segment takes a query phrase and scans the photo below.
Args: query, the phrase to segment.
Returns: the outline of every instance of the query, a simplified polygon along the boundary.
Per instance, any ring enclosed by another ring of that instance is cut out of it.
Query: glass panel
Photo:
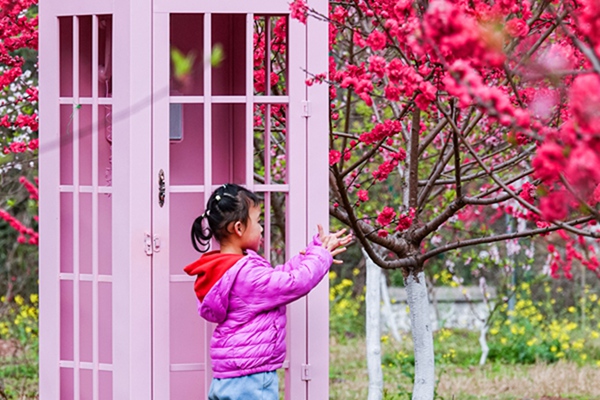
[[[195,219],[204,212],[205,202],[203,193],[171,193],[170,198],[170,230],[169,234],[170,256],[170,273],[173,275],[185,275],[183,268],[187,265],[198,259],[201,255],[192,246],[190,233],[192,225]],[[193,294],[193,285],[187,289]]]
[[[170,361],[172,364],[183,363],[196,363],[205,362],[207,357],[208,343],[211,338],[206,336],[205,322],[198,314],[197,302],[193,286],[193,282],[172,282],[170,285],[170,309],[169,313],[170,323]]]
[[[79,97],[92,97],[92,16],[80,16],[82,17],[77,17],[79,22],[79,50],[78,48],[79,56]]]
[[[195,394],[203,393],[208,394],[209,389],[206,384],[207,380],[205,377],[206,373],[205,371],[179,371],[170,373],[170,399],[186,399],[199,398],[201,397]],[[190,394],[194,392],[194,396]]]
[[[112,97],[112,19],[112,15],[107,15],[103,16],[98,16],[98,59],[99,63],[98,76],[98,83],[99,87],[98,92],[99,97]]]
[[[60,193],[60,271],[63,273],[73,273],[73,193]]]
[[[203,62],[204,58],[203,49],[203,37],[204,29],[203,14],[171,14],[170,19],[171,68],[170,79],[170,96],[189,95],[194,95],[198,96],[203,94]]]
[[[79,373],[80,373],[80,399],[93,399],[93,370],[81,369]]]
[[[81,105],[80,108],[75,110],[79,115],[78,145],[79,153],[79,181],[80,185],[92,185],[92,116],[92,105]]]
[[[172,141],[170,145],[170,185],[202,185],[204,181],[204,108],[202,104],[183,104],[181,109],[183,134],[182,140],[176,141]]]
[[[271,73],[269,77],[270,95],[287,95],[287,25],[288,27],[287,17],[283,16],[279,17],[275,16],[270,18],[271,26],[271,34],[270,69]]]
[[[112,275],[112,196],[109,194],[98,194],[98,273],[101,275]]]
[[[60,360],[73,361],[74,354],[73,345],[73,331],[74,327],[73,310],[73,281],[67,280],[60,281]]]
[[[211,43],[213,51],[213,56],[216,56],[217,47],[220,47],[222,54],[222,58],[216,62],[217,58],[211,58],[212,72],[212,95],[245,95],[245,77],[246,53],[245,49],[246,37],[246,14],[212,14],[212,22]]]
[[[281,184],[287,182],[287,152],[286,123],[287,105],[283,104],[262,104],[254,106],[254,175],[256,183],[265,184]],[[268,147],[269,151],[265,151]]]
[[[60,90],[60,97],[73,97],[73,17],[59,17],[59,40],[60,64],[59,68]]]
[[[71,105],[61,105],[60,108],[60,185],[73,185],[73,119],[75,108]]]
[[[79,193],[79,233],[78,237],[79,245],[79,271],[83,274],[92,274],[92,245],[93,247],[92,238],[92,193]]]
[[[214,185],[219,185],[230,182],[234,183],[243,184],[245,180],[245,161],[246,157],[245,122],[245,104],[213,104],[212,109],[212,177]]]
[[[254,114],[253,123],[254,127],[253,144],[253,154],[254,176],[254,182],[257,183],[262,184],[266,183],[265,164],[266,155],[265,150],[265,118],[264,116],[267,109],[267,105],[258,105],[254,105]]]
[[[112,186],[112,106],[106,105],[99,105],[98,112],[98,186]]]
[[[72,368],[60,368],[60,400],[70,400],[74,399],[74,372]]]
[[[112,371],[99,371],[99,400],[113,400],[113,388]]]
[[[287,195],[283,193],[274,192],[270,194],[270,230],[270,260],[273,266],[281,264],[286,261],[285,247],[286,239],[286,217]]]
[[[269,131],[270,135],[270,150],[269,159],[271,168],[270,173],[270,182],[283,184],[287,182],[287,128],[286,120],[287,110],[287,105],[279,105],[275,104],[267,106],[268,112],[270,119]]]
[[[99,320],[98,331],[98,339],[99,363],[112,364],[112,285],[108,282],[98,282],[98,316]]]
[[[283,16],[256,16],[254,20],[254,37],[253,41],[254,49],[254,95],[283,95],[287,94],[287,28],[288,24],[287,17]]]
[[[88,281],[79,282],[80,287],[79,298],[79,324],[80,346],[80,361],[85,362],[92,362],[93,360],[92,344],[93,336],[93,328],[92,313],[93,309],[92,298],[92,282]]]

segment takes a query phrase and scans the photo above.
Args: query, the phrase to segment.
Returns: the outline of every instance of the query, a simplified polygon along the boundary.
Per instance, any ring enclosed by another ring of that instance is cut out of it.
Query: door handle
[[[158,180],[158,197],[159,205],[162,209],[163,205],[164,207],[166,189],[165,188],[165,175],[163,170],[162,169],[159,171]]]

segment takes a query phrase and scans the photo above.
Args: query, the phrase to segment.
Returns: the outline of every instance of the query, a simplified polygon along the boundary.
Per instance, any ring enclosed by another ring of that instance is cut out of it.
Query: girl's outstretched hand
[[[319,238],[322,243],[322,247],[329,251],[333,257],[347,250],[345,246],[351,242],[353,238],[351,234],[343,236],[346,231],[345,228],[338,231],[334,233],[325,234],[323,227],[319,223],[318,226]],[[344,263],[342,260],[336,260],[334,257],[333,263],[338,264]]]

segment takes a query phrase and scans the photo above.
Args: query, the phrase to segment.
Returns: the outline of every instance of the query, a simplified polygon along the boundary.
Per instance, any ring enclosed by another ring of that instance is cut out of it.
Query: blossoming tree
[[[2,287],[8,299],[28,285],[34,285],[37,280],[37,254],[35,249],[28,250],[24,245],[37,246],[38,236],[35,226],[37,222],[37,155],[38,147],[37,134],[38,128],[37,105],[38,96],[37,85],[37,0],[1,0],[0,5],[0,183],[1,187],[0,208],[0,222],[4,222],[4,233],[0,239],[2,248],[6,250],[2,255],[2,275],[6,275]]]
[[[593,0],[540,1],[536,0],[433,0],[359,0],[332,2],[329,15],[318,15],[302,0],[291,3],[293,16],[306,23],[308,17],[330,21],[330,71],[311,71],[307,84],[329,84],[331,105],[330,151],[331,215],[354,230],[356,237],[370,258],[383,269],[401,269],[405,278],[415,346],[415,377],[413,399],[432,399],[435,379],[432,333],[427,311],[428,303],[424,272],[429,259],[470,246],[556,232],[572,238],[598,237],[592,225],[598,218],[595,192],[600,179],[598,135],[600,119],[599,4]],[[508,233],[498,220],[506,214],[525,221],[524,229]]]

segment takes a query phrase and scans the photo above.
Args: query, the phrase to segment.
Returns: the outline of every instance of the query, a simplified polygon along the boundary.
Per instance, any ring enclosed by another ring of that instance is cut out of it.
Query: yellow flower
[[[552,351],[550,352],[555,352],[557,351],[557,347],[553,345],[550,350]]]
[[[337,274],[333,271],[330,271],[329,274],[329,279],[332,280],[336,279],[337,278]]]
[[[535,338],[533,338],[528,341],[527,342],[527,346],[531,347],[532,346],[537,342],[537,339]]]
[[[15,303],[19,304],[17,305],[22,305],[24,302],[24,300],[22,296],[18,295],[14,298]]]
[[[357,268],[354,268],[352,272],[354,276],[357,276],[360,272],[361,271]]]
[[[495,335],[499,333],[499,329],[495,328],[492,328],[490,331],[491,336],[492,335]]]
[[[595,339],[596,338],[600,337],[600,334],[596,331],[591,331],[591,337]]]
[[[561,351],[562,352],[559,352],[555,355],[559,358],[561,358],[565,356],[565,353]]]
[[[30,302],[33,303],[37,303],[39,299],[39,298],[38,294],[31,294],[30,297]]]
[[[572,346],[574,350],[580,350],[584,348],[584,343],[583,339],[579,339],[581,340],[574,341]]]
[[[503,337],[500,339],[501,344],[505,344],[507,343],[507,339]]]
[[[575,307],[571,306],[568,308],[568,312],[571,313],[575,313],[576,311]]]
[[[581,358],[584,362],[587,358],[587,354],[584,353],[580,355]]]
[[[381,338],[381,342],[383,343],[387,343],[389,340],[389,336],[387,335],[383,335]]]

